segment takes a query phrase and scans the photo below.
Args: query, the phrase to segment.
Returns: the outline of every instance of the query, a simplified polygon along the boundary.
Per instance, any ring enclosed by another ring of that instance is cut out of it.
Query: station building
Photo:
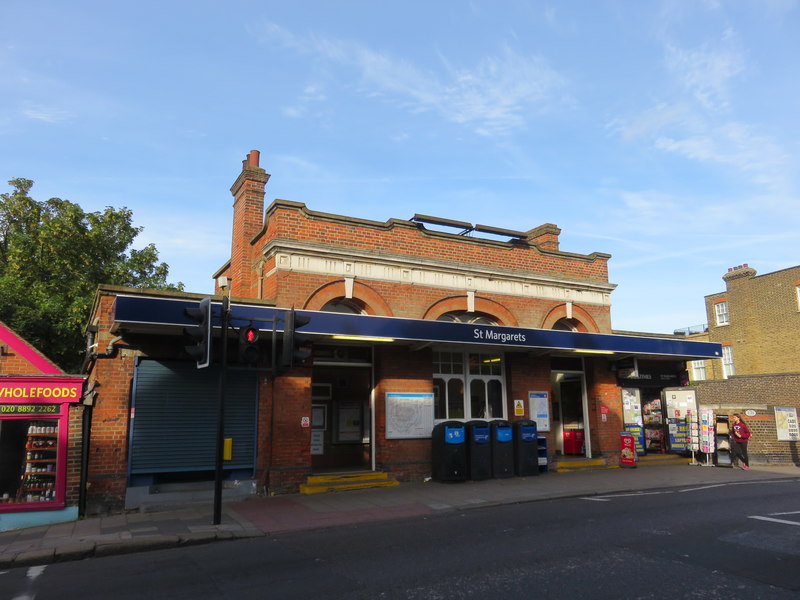
[[[265,188],[269,178],[255,149],[249,153],[233,186],[233,229],[230,259],[214,273],[215,354],[212,366],[201,370],[185,355],[182,329],[191,323],[183,309],[195,306],[204,295],[102,287],[98,291],[89,330],[88,378],[96,392],[89,452],[89,497],[97,511],[146,503],[148,491],[163,492],[213,476],[215,404],[224,388],[226,438],[232,440],[225,459],[226,488],[248,494],[296,492],[315,472],[379,471],[404,482],[431,475],[431,430],[444,421],[533,419],[544,442],[550,464],[569,454],[601,459],[618,465],[623,417],[622,388],[673,386],[685,379],[685,361],[720,357],[720,345],[668,336],[612,333],[610,306],[614,284],[608,281],[608,253],[577,254],[560,249],[558,226],[547,223],[522,232],[422,214],[382,222],[319,212],[297,202],[276,199],[265,209]],[[280,372],[271,371],[292,308],[300,332],[313,347],[310,358]],[[259,329],[258,360],[243,359],[237,331],[247,326]],[[222,301],[229,302],[231,326],[222,344]],[[226,363],[224,387],[218,386],[223,348]]]

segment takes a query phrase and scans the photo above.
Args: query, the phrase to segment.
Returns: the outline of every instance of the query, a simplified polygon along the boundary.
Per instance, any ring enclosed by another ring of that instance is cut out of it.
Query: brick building
[[[777,427],[780,416],[790,410],[796,425],[796,411],[800,406],[800,343],[800,265],[759,276],[748,264],[729,269],[723,277],[727,290],[704,297],[709,325],[706,332],[689,336],[693,339],[716,342],[722,345],[722,359],[698,360],[689,363],[688,370],[701,405],[723,415],[740,412],[755,434],[750,445],[754,460],[759,462],[800,464],[798,457],[800,438]]]
[[[81,478],[81,457],[84,377],[66,374],[36,349],[0,321],[0,531],[77,519]]]
[[[623,416],[621,388],[649,384],[651,391],[679,383],[685,360],[719,356],[720,345],[674,338],[612,334],[610,312],[612,285],[608,280],[608,253],[576,254],[559,248],[559,228],[549,223],[521,232],[424,215],[380,222],[314,211],[299,203],[277,199],[264,209],[265,186],[269,178],[252,150],[233,186],[233,233],[230,260],[216,271],[212,306],[216,353],[211,368],[199,370],[184,355],[181,328],[190,324],[183,309],[197,305],[201,295],[102,287],[98,292],[91,324],[92,344],[106,351],[89,354],[89,376],[99,395],[94,409],[89,466],[90,496],[98,509],[143,503],[148,490],[207,477],[213,465],[213,411],[223,347],[227,363],[225,436],[233,441],[224,466],[228,481],[275,493],[296,491],[312,473],[349,470],[382,471],[404,481],[431,475],[432,427],[443,422],[535,420],[549,462],[569,453],[618,463]],[[270,370],[288,337],[283,333],[294,310],[299,330],[313,345],[313,358],[277,372]],[[247,327],[258,329],[257,358],[244,356],[237,331]],[[223,313],[229,300],[231,331],[222,345]],[[636,358],[638,382],[619,365]]]
[[[706,379],[726,378],[732,375],[749,375],[800,372],[800,349],[797,341],[800,337],[800,265],[763,275],[757,275],[756,270],[745,264],[731,269],[723,276],[726,286],[726,291],[706,296],[705,301],[709,326],[708,339],[723,345],[723,357],[721,361],[712,361]]]

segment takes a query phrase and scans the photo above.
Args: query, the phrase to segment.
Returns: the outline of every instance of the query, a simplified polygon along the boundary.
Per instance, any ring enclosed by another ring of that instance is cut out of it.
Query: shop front
[[[84,380],[80,377],[42,375],[44,376],[0,376],[0,530],[30,525],[76,519],[77,506],[67,507],[68,470],[70,466],[68,451],[70,435],[70,408],[81,401]]]
[[[620,361],[615,365],[623,403],[625,429],[634,436],[637,452],[641,454],[685,454],[690,452],[687,440],[688,428],[687,417],[691,417],[693,410],[696,417],[696,402],[687,407],[682,395],[680,402],[666,392],[677,388],[685,383],[685,366],[683,362],[671,361],[658,362],[631,358]]]

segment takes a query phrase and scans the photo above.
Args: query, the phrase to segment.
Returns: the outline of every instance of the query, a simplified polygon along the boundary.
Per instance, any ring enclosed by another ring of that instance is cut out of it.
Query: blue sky
[[[228,259],[230,246],[231,186],[249,149],[261,150],[261,164],[271,174],[266,197],[305,202],[310,209],[382,221],[420,213],[523,231],[548,222],[561,226],[561,250],[580,253],[610,252],[614,329],[661,332],[705,322],[703,296],[725,290],[721,276],[731,267],[747,263],[761,274],[800,264],[800,100],[800,6],[794,0],[572,1],[436,2],[312,1],[72,2],[3,0],[0,5],[0,177],[34,179],[34,198],[64,197],[89,210],[128,206],[143,229],[138,244],[156,243],[173,281],[183,281],[189,291],[211,292],[211,274]]]

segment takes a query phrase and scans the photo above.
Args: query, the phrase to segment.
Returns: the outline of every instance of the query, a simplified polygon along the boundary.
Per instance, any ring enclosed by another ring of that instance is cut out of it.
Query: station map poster
[[[386,439],[397,439],[430,438],[432,433],[434,417],[434,395],[430,393],[387,393],[385,398],[386,412]]]
[[[532,420],[537,421],[537,432],[550,432],[550,426],[549,391],[528,391],[530,416]]]

